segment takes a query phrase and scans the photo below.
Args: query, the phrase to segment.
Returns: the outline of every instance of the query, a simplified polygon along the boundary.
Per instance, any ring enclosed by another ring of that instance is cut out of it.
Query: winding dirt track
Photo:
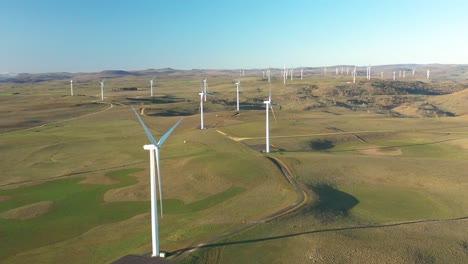
[[[199,249],[207,246],[215,242],[226,238],[230,236],[255,226],[260,223],[264,223],[272,220],[282,216],[286,214],[296,210],[305,204],[306,198],[306,193],[299,185],[292,176],[290,172],[283,162],[276,158],[265,156],[270,160],[280,169],[285,177],[290,183],[294,189],[297,194],[297,198],[295,202],[286,207],[266,216],[259,219],[251,222],[243,226],[236,229],[220,235],[205,242],[192,247],[182,249],[169,253],[169,255],[175,255],[177,256],[170,260],[170,263],[175,263],[186,257],[192,253]]]

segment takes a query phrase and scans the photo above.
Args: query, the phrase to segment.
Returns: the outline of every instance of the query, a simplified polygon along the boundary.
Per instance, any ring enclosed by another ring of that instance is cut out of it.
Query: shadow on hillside
[[[329,152],[340,152],[359,151],[366,150],[379,149],[383,149],[383,150],[387,149],[391,149],[403,147],[422,146],[428,145],[432,145],[436,144],[441,143],[458,140],[461,138],[452,138],[454,139],[449,139],[431,142],[425,143],[405,144],[400,145],[384,146],[376,148],[377,147],[362,148],[358,148],[339,150],[333,150]]]
[[[165,95],[167,96],[153,97],[127,97],[126,99],[131,101],[138,102],[144,102],[156,104],[165,104],[172,103],[185,102],[185,99],[180,98],[172,96],[169,96]]]
[[[333,142],[329,140],[325,139],[320,139],[316,140],[313,140],[308,143],[310,149],[316,151],[325,151],[331,149],[335,146]]]
[[[266,241],[282,239],[311,234],[320,233],[335,232],[351,230],[368,229],[372,229],[394,227],[401,226],[424,223],[441,222],[451,222],[468,220],[468,216],[463,217],[441,220],[437,219],[415,220],[389,224],[371,225],[344,227],[322,229],[314,230],[276,236],[245,240],[219,243],[205,244],[198,246],[185,248],[168,253],[172,256],[179,255],[190,250],[196,249],[221,247],[234,245],[256,243]]]
[[[331,215],[335,217],[340,216],[348,216],[350,210],[356,206],[360,202],[355,197],[347,193],[341,191],[334,188],[329,185],[322,184],[311,187],[312,191],[316,193],[319,198],[317,202],[310,208],[312,212],[316,213],[320,215]]]

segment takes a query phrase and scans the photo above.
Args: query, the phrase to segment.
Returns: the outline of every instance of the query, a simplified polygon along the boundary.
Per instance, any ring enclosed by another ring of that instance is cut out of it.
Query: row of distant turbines
[[[283,78],[283,84],[286,84],[286,80],[287,81],[289,77],[291,81],[293,81],[294,75],[294,67],[287,69],[285,65],[282,71],[281,69],[281,75]],[[270,84],[271,82],[271,70],[267,69],[266,71],[262,71],[262,79],[267,79]],[[352,79],[354,84],[356,82],[357,68],[355,65],[354,68],[351,72]],[[104,80],[100,81],[101,93],[101,100],[104,100]],[[366,79],[369,80],[371,79],[371,68],[369,65],[366,69]],[[398,78],[401,79],[401,78],[406,79],[406,70],[400,71],[398,73]],[[153,96],[153,90],[154,78],[150,80],[150,92],[152,98]],[[70,95],[74,96],[73,84],[73,80],[70,80]],[[303,68],[300,68],[300,79],[303,80],[304,74]],[[426,79],[429,80],[430,78],[430,71],[428,68],[426,71]],[[394,82],[397,78],[396,75],[397,71],[393,71],[392,78]],[[245,70],[241,68],[240,72],[240,76],[243,77],[245,76]],[[336,66],[335,71],[336,75],[339,75],[339,68]],[[380,78],[384,80],[384,73],[383,70],[380,74]],[[327,75],[327,67],[324,67],[323,70],[324,75]],[[341,75],[344,75],[344,65],[341,68]],[[346,75],[349,76],[349,67],[346,67]],[[415,77],[415,69],[412,69],[412,76]],[[203,96],[206,102],[206,95]]]

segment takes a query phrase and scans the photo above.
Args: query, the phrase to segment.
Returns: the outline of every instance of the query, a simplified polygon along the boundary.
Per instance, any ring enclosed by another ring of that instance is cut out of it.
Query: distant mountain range
[[[103,79],[124,77],[131,76],[144,76],[173,75],[195,76],[206,75],[237,75],[239,73],[239,69],[227,70],[204,69],[181,70],[169,68],[163,68],[161,69],[151,69],[131,71],[117,70],[107,70],[99,72],[85,73],[71,73],[65,72],[43,73],[37,73],[33,74],[27,73],[0,73],[0,83],[30,83],[56,80],[79,79],[84,80]],[[414,68],[427,68],[433,70],[439,70],[454,72],[463,76],[468,70],[468,64],[459,65],[449,64],[396,64],[394,65],[373,65],[372,69],[376,72],[392,70],[411,70]],[[355,65],[335,65],[333,66],[327,66],[331,73],[335,67],[346,67],[353,68]],[[325,67],[303,67],[304,71],[309,70],[320,70]],[[260,72],[265,69],[245,69],[246,73],[254,71]],[[365,66],[357,66],[360,68],[367,67]]]

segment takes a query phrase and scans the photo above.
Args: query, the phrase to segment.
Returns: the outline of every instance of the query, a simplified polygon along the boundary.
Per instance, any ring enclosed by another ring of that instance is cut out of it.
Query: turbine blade
[[[159,141],[156,146],[159,147],[164,143],[169,136],[180,123],[183,119],[182,117],[174,126],[163,135]]]
[[[269,95],[269,101],[273,100],[272,99],[272,91],[271,86],[270,84]]]
[[[273,116],[275,120],[276,123],[277,119],[272,105],[270,103],[270,108],[272,112]]]
[[[144,123],[140,116],[137,112],[133,106],[131,106],[132,109],[139,120],[145,131],[148,137],[152,144],[156,146],[157,144],[154,138],[151,133],[147,127]]]

